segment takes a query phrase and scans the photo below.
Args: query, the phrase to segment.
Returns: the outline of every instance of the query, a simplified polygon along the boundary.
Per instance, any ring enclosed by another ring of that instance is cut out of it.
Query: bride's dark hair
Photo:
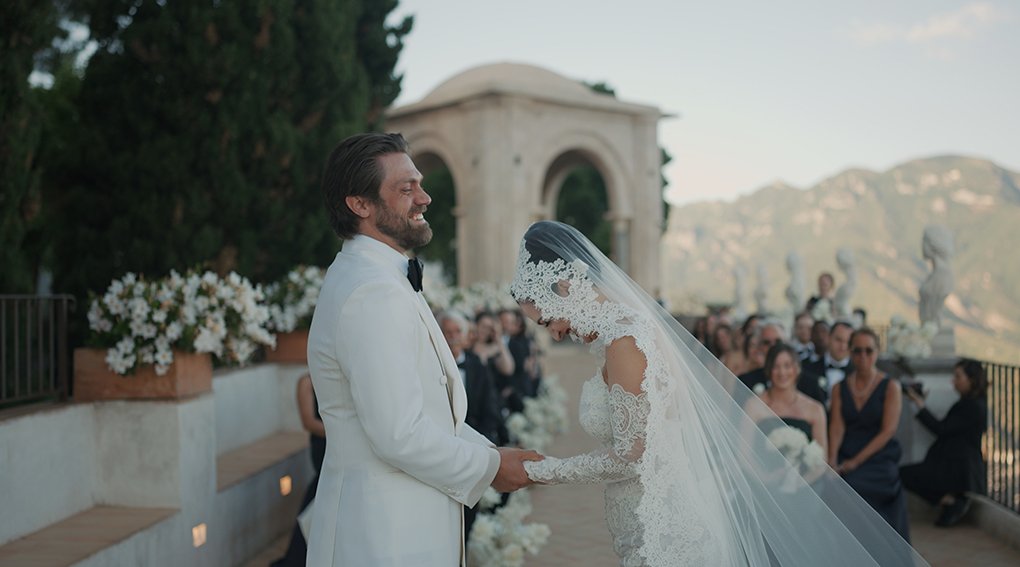
[[[524,236],[524,246],[530,255],[529,262],[535,264],[542,262],[547,262],[551,263],[560,260],[569,263],[575,260],[580,260],[590,267],[590,275],[598,275],[599,263],[587,248],[591,245],[586,237],[575,228],[564,223],[553,221],[538,221],[530,226]]]

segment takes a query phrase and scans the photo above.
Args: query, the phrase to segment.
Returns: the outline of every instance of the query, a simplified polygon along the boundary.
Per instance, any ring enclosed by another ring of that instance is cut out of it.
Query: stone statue
[[[840,269],[845,275],[845,282],[837,290],[834,297],[835,313],[838,318],[844,319],[848,319],[852,317],[851,299],[858,285],[858,279],[853,250],[843,247],[837,251],[836,261]]]
[[[939,225],[929,225],[924,229],[922,244],[922,254],[925,259],[931,261],[932,271],[922,284],[919,291],[919,317],[922,324],[932,322],[941,328],[941,313],[945,299],[952,292],[954,285],[954,277],[950,265],[950,261],[954,251],[953,235],[946,227]]]
[[[757,285],[754,292],[754,296],[757,306],[757,312],[762,314],[767,313],[767,305],[768,275],[767,268],[764,262],[759,262],[757,266]]]
[[[742,320],[748,315],[745,299],[747,292],[746,271],[743,267],[738,265],[733,268],[733,274],[735,282],[733,305],[733,315],[738,322]]]
[[[786,266],[790,276],[790,282],[785,291],[785,295],[791,306],[793,315],[796,315],[805,306],[805,282],[803,264],[801,257],[797,252],[792,251],[788,253],[786,260]]]

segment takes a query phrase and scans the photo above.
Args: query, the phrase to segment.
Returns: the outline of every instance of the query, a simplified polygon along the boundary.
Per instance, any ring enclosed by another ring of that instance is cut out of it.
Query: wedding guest
[[[810,362],[814,363],[823,357],[828,350],[828,345],[830,329],[829,324],[823,320],[818,320],[813,324],[811,332],[811,340],[813,347],[813,354]]]
[[[902,396],[900,384],[877,369],[875,365],[878,357],[878,335],[866,327],[854,332],[849,340],[855,369],[833,389],[831,403],[831,424],[829,432],[829,462],[849,485],[883,517],[905,540],[909,542],[909,529],[905,497],[898,467],[901,451],[900,444],[895,437],[901,413]]]
[[[987,427],[988,411],[986,397],[988,382],[983,368],[979,362],[962,358],[954,367],[952,386],[961,397],[949,410],[943,419],[936,418],[925,406],[924,397],[916,390],[909,388],[905,390],[907,397],[920,409],[915,417],[937,437],[922,462],[901,467],[900,475],[906,489],[941,507],[941,512],[935,522],[935,526],[948,527],[958,524],[970,508],[970,501],[965,493],[986,494],[986,468],[981,449],[981,438]]]
[[[461,315],[451,311],[445,311],[438,314],[437,321],[460,371],[468,402],[465,422],[495,444],[501,441],[500,429],[503,425],[496,389],[488,368],[476,354],[463,348],[463,340],[467,322]],[[476,507],[464,507],[464,533],[469,535],[477,513]]]
[[[298,379],[296,390],[296,397],[300,420],[304,429],[309,432],[310,455],[315,474],[304,494],[299,511],[299,516],[305,509],[315,496],[326,448],[325,429],[318,408],[318,403],[312,385],[310,375],[306,373]],[[283,557],[272,563],[270,567],[293,567],[304,566],[306,562],[307,547],[305,538],[299,526],[295,523],[288,547]]]
[[[463,342],[463,349],[474,352],[475,346],[478,340],[477,325],[472,319],[465,319],[467,330]]]
[[[795,349],[788,345],[780,343],[769,349],[766,359],[764,371],[768,379],[769,387],[758,396],[772,412],[761,412],[759,404],[745,404],[748,413],[766,435],[781,425],[785,425],[803,431],[808,439],[816,442],[824,451],[828,445],[825,407],[822,404],[799,391],[798,383],[801,370]]]
[[[503,334],[499,319],[492,312],[482,311],[476,315],[475,322],[477,338],[473,347],[473,352],[488,366],[494,377],[499,376],[511,377],[514,372],[514,361],[507,347],[502,338]]]
[[[853,309],[852,314],[852,320],[855,328],[867,326],[867,314],[866,310],[860,307],[858,307]]]
[[[703,345],[711,351],[710,342],[708,316],[700,316],[695,321],[694,327],[691,334]]]
[[[802,312],[795,318],[794,327],[794,335],[791,340],[790,344],[796,352],[799,360],[803,363],[811,360],[814,355],[814,345],[811,338],[814,321],[813,317],[807,312]]]
[[[498,403],[497,393],[493,379],[485,363],[475,353],[463,348],[463,340],[468,323],[460,314],[450,311],[443,311],[437,318],[442,332],[458,366],[465,388],[468,404],[465,422],[494,443],[499,440],[498,429],[502,419]]]
[[[740,375],[739,379],[746,386],[757,393],[768,386],[768,379],[765,369],[768,350],[777,345],[787,343],[786,333],[781,323],[774,321],[767,321],[759,328],[756,349],[750,353],[750,359],[753,369]],[[816,400],[821,401],[824,395],[820,387],[817,375],[806,371],[801,370],[798,375],[797,388],[803,393]]]
[[[851,335],[854,331],[848,322],[838,321],[833,325],[829,335],[827,350],[822,358],[806,367],[807,371],[820,377],[824,377],[824,385],[823,392],[825,396],[823,400],[826,404],[836,386],[855,370],[849,347]]]
[[[497,379],[497,386],[500,390],[504,405],[512,412],[519,412],[523,410],[523,399],[529,395],[530,385],[529,365],[534,364],[528,360],[532,355],[532,345],[528,337],[523,315],[518,310],[510,309],[505,309],[499,312],[499,318],[503,328],[504,336],[504,341],[513,359],[514,369],[511,375],[502,377],[506,379],[502,383]]]
[[[835,315],[834,291],[835,293],[834,278],[830,272],[822,272],[819,276],[817,282],[818,291],[816,295],[811,296],[807,302],[805,309],[809,313],[813,311],[817,303],[824,300],[828,302],[831,313]]]
[[[732,348],[721,355],[720,360],[734,376],[738,376],[750,369],[748,363],[748,358],[744,348],[746,340],[739,340],[739,330],[734,338]]]
[[[765,387],[767,380],[764,369],[768,350],[785,339],[785,333],[781,326],[773,322],[766,322],[759,327],[745,344],[748,363],[748,370],[738,376],[741,382],[750,390],[759,392]]]
[[[743,338],[745,338],[753,334],[757,330],[761,320],[761,315],[753,314],[746,318],[740,329],[740,332]]]
[[[716,326],[710,341],[712,346],[711,351],[719,360],[723,360],[727,353],[733,350],[733,339],[731,327],[727,324],[720,324]]]

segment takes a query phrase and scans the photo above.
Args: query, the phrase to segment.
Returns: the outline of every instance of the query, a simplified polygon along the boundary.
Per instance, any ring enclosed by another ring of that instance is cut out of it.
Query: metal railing
[[[1020,367],[986,362],[982,362],[989,380],[988,400],[989,414],[989,427],[984,438],[983,447],[988,466],[988,497],[1020,514]]]
[[[65,400],[68,393],[70,358],[68,336],[69,310],[74,309],[75,299],[70,295],[35,296],[31,295],[0,295],[0,408],[45,400]]]

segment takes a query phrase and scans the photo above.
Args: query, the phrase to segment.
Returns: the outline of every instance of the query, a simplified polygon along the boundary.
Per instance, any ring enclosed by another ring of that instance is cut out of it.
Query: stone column
[[[631,249],[630,228],[630,224],[629,220],[621,218],[615,218],[611,221],[613,226],[613,247],[612,252],[614,257],[613,260],[625,273],[631,274],[631,262],[630,255]]]

